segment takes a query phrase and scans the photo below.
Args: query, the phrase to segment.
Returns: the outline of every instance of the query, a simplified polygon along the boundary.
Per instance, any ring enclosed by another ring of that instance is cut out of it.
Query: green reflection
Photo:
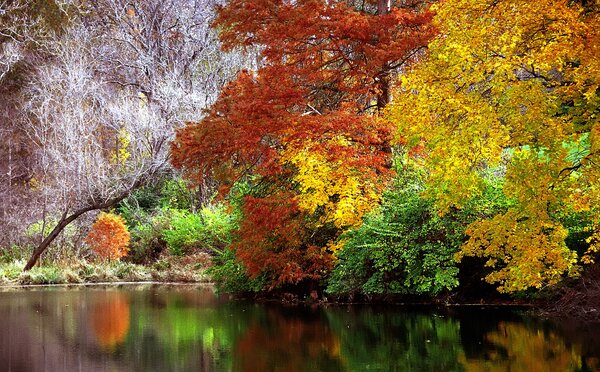
[[[404,312],[377,311],[372,309],[343,311],[328,311],[328,319],[341,339],[341,353],[346,369],[354,371],[364,370],[439,371],[459,371],[463,369],[458,360],[461,351],[460,332],[460,325],[458,321],[431,314],[410,313]]]

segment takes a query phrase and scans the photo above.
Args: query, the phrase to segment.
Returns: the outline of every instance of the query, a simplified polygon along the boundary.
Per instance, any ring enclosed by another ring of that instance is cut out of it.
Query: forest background
[[[445,299],[503,294],[517,298],[565,294],[574,279],[595,277],[600,238],[599,143],[600,129],[599,2],[591,1],[446,0],[442,1],[242,1],[181,0],[133,2],[125,0],[5,1],[0,2],[0,121],[0,170],[2,281],[23,283],[97,281],[112,279],[212,280],[224,291],[372,298],[377,295]]]

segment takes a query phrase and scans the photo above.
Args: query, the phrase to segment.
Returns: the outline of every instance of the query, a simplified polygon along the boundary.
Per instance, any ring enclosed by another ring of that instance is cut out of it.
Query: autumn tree
[[[465,256],[486,257],[486,266],[495,269],[485,278],[489,283],[497,283],[499,291],[512,292],[556,283],[564,273],[574,273],[577,268],[577,255],[564,244],[568,231],[561,221],[567,214],[580,213],[580,219],[590,221],[589,253],[597,251],[600,216],[599,161],[600,125],[598,121],[600,70],[599,8],[597,2],[555,1],[499,1],[449,0],[436,4],[434,24],[441,30],[439,36],[430,43],[427,60],[416,66],[402,82],[398,99],[390,110],[389,118],[396,123],[406,145],[421,147],[425,167],[429,170],[427,195],[435,199],[440,214],[462,206],[472,197],[482,192],[486,171],[504,176],[504,194],[510,201],[509,210],[490,219],[476,221],[467,228],[469,239],[463,246],[458,258]]]
[[[99,257],[109,260],[116,260],[127,255],[130,235],[124,220],[121,216],[116,215],[112,213],[106,213],[102,212],[98,217],[92,226],[86,238],[86,242]]]
[[[221,31],[220,36],[226,51],[239,46],[260,48],[262,68],[240,74],[236,80],[227,86],[202,121],[189,124],[178,132],[173,151],[173,163],[197,183],[210,176],[220,180],[223,195],[237,182],[243,181],[254,186],[244,198],[242,204],[244,219],[234,248],[251,276],[266,275],[273,286],[319,278],[328,268],[329,256],[334,249],[332,242],[341,230],[359,224],[363,214],[376,206],[389,174],[390,151],[388,123],[376,115],[390,100],[389,83],[395,74],[416,58],[434,33],[430,25],[431,13],[419,2],[354,2],[316,0],[289,2],[273,0],[255,1],[237,0],[220,7],[214,25]]]

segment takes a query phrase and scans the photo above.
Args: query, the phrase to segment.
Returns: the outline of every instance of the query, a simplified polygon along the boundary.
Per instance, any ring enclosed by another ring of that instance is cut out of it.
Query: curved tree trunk
[[[37,247],[28,261],[24,269],[24,272],[32,268],[36,264],[38,260],[41,255],[54,240],[64,229],[67,226],[76,219],[83,214],[88,211],[95,209],[97,208],[86,208],[75,211],[72,215],[67,216],[67,211],[64,212],[57,224],[53,229],[48,236],[46,236],[43,240]]]
[[[88,206],[75,210],[72,214],[68,215],[68,209],[65,210],[57,224],[36,248],[24,268],[24,271],[30,270],[37,262],[42,254],[61,232],[72,222],[82,215],[89,211],[109,208],[114,206],[130,194],[134,190],[143,184],[142,180],[138,180],[127,190],[115,197],[107,200],[101,203],[92,203]]]

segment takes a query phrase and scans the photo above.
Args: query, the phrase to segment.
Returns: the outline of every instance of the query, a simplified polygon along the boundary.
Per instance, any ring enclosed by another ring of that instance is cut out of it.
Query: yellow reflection
[[[459,360],[464,367],[466,371],[526,371],[530,372],[545,371],[572,371],[581,367],[581,351],[578,345],[567,344],[564,340],[555,333],[529,329],[523,323],[501,322],[496,330],[485,335],[485,340],[493,345],[483,358],[471,359],[461,353]]]
[[[116,346],[124,341],[129,331],[130,319],[130,306],[127,296],[121,293],[113,292],[106,292],[105,297],[99,302],[94,305],[91,314],[91,320],[93,327],[93,331],[97,342],[99,346],[106,350],[114,350]]]

